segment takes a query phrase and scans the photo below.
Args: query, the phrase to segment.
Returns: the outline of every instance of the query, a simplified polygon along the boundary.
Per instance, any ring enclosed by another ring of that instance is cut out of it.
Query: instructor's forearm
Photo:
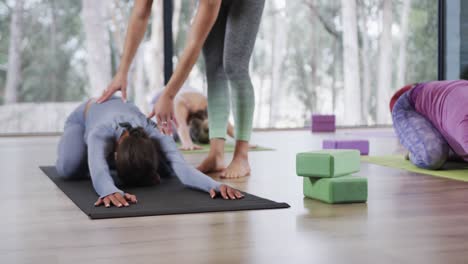
[[[185,48],[182,54],[179,62],[169,82],[165,91],[166,95],[173,99],[180,89],[187,78],[191,70],[196,62],[202,47],[197,45],[191,45]]]
[[[187,45],[182,54],[174,72],[164,92],[169,98],[174,98],[185,81],[196,62],[199,55],[202,49],[203,45],[217,18],[221,3],[221,0],[200,0],[199,7],[190,32]]]
[[[139,0],[135,2],[132,12],[127,30],[123,54],[121,60],[119,68],[119,72],[128,72],[130,66],[135,55],[137,49],[145,34],[146,29],[151,12],[152,0]]]

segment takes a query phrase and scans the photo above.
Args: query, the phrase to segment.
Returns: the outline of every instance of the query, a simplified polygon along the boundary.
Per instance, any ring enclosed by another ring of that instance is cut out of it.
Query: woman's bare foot
[[[246,141],[237,141],[236,144],[234,155],[233,159],[229,165],[220,175],[223,178],[237,178],[244,177],[249,175],[251,170],[248,160],[248,155],[249,143]]]
[[[204,173],[218,172],[223,170],[225,169],[224,160],[224,148],[225,140],[216,138],[210,140],[210,151],[208,155],[205,159],[197,168],[200,171]]]
[[[225,168],[224,161],[224,157],[222,156],[209,154],[205,159],[197,168],[200,171],[204,173],[208,173],[215,172],[223,171]]]
[[[220,174],[221,178],[238,178],[248,176],[250,173],[251,169],[247,158],[242,158],[236,157],[238,158],[234,158],[227,168]]]

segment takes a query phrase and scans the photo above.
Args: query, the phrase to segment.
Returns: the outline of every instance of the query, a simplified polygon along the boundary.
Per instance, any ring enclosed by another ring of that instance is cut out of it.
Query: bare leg
[[[249,145],[248,141],[244,141],[238,140],[236,143],[233,159],[229,166],[221,173],[221,178],[237,178],[244,177],[249,175],[251,170],[248,159],[248,155]]]
[[[229,98],[230,96],[228,83],[223,64],[224,44],[226,24],[227,17],[226,12],[226,8],[222,7],[219,12],[217,19],[203,46],[203,52],[205,60],[208,94],[208,110],[210,145],[210,152],[203,162],[196,168],[204,173],[220,171],[225,168],[224,161],[224,149],[226,133],[226,129],[229,115]]]
[[[228,121],[227,130],[227,135],[232,138],[235,138],[234,132],[234,128],[232,124],[229,122]]]
[[[224,152],[225,140],[220,138],[212,138],[210,141],[210,151],[208,155],[205,159],[197,168],[199,170],[204,173],[217,172],[221,171],[225,169],[224,160]]]
[[[228,121],[227,131],[227,135],[231,137],[231,138],[235,138],[234,131],[234,126],[229,122]],[[258,146],[253,144],[249,144],[249,148],[252,149],[254,149],[258,147]]]

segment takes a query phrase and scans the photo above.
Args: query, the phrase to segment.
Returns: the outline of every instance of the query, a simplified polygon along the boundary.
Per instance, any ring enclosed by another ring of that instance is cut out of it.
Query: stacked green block
[[[324,150],[319,151],[300,153],[296,155],[296,172],[298,176],[304,177],[303,182],[303,191],[305,196],[311,198],[319,200],[328,203],[344,203],[365,202],[367,199],[367,179],[362,177],[350,176],[360,170],[360,153],[356,150]]]
[[[296,155],[296,172],[298,176],[320,178],[329,178],[347,175],[358,172],[360,169],[360,152],[357,150],[324,150],[320,151],[300,153]]]
[[[342,176],[344,177],[332,178],[324,178],[318,179],[305,177],[303,180],[303,191],[305,196],[311,198],[319,200],[328,203],[346,203],[365,202],[367,199],[367,182],[366,178],[351,176]]]

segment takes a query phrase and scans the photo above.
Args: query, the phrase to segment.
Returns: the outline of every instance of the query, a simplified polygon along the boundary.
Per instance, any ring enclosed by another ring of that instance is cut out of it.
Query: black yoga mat
[[[207,193],[185,187],[176,177],[167,178],[162,180],[160,185],[149,187],[129,188],[124,190],[137,196],[138,203],[123,208],[109,207],[94,207],[97,197],[90,180],[80,180],[66,181],[58,177],[55,167],[40,167],[43,172],[85,213],[92,219],[145,216],[210,212],[249,210],[286,208],[291,207],[286,203],[279,203],[246,193],[244,199],[234,200],[225,200],[221,198],[211,199]]]

